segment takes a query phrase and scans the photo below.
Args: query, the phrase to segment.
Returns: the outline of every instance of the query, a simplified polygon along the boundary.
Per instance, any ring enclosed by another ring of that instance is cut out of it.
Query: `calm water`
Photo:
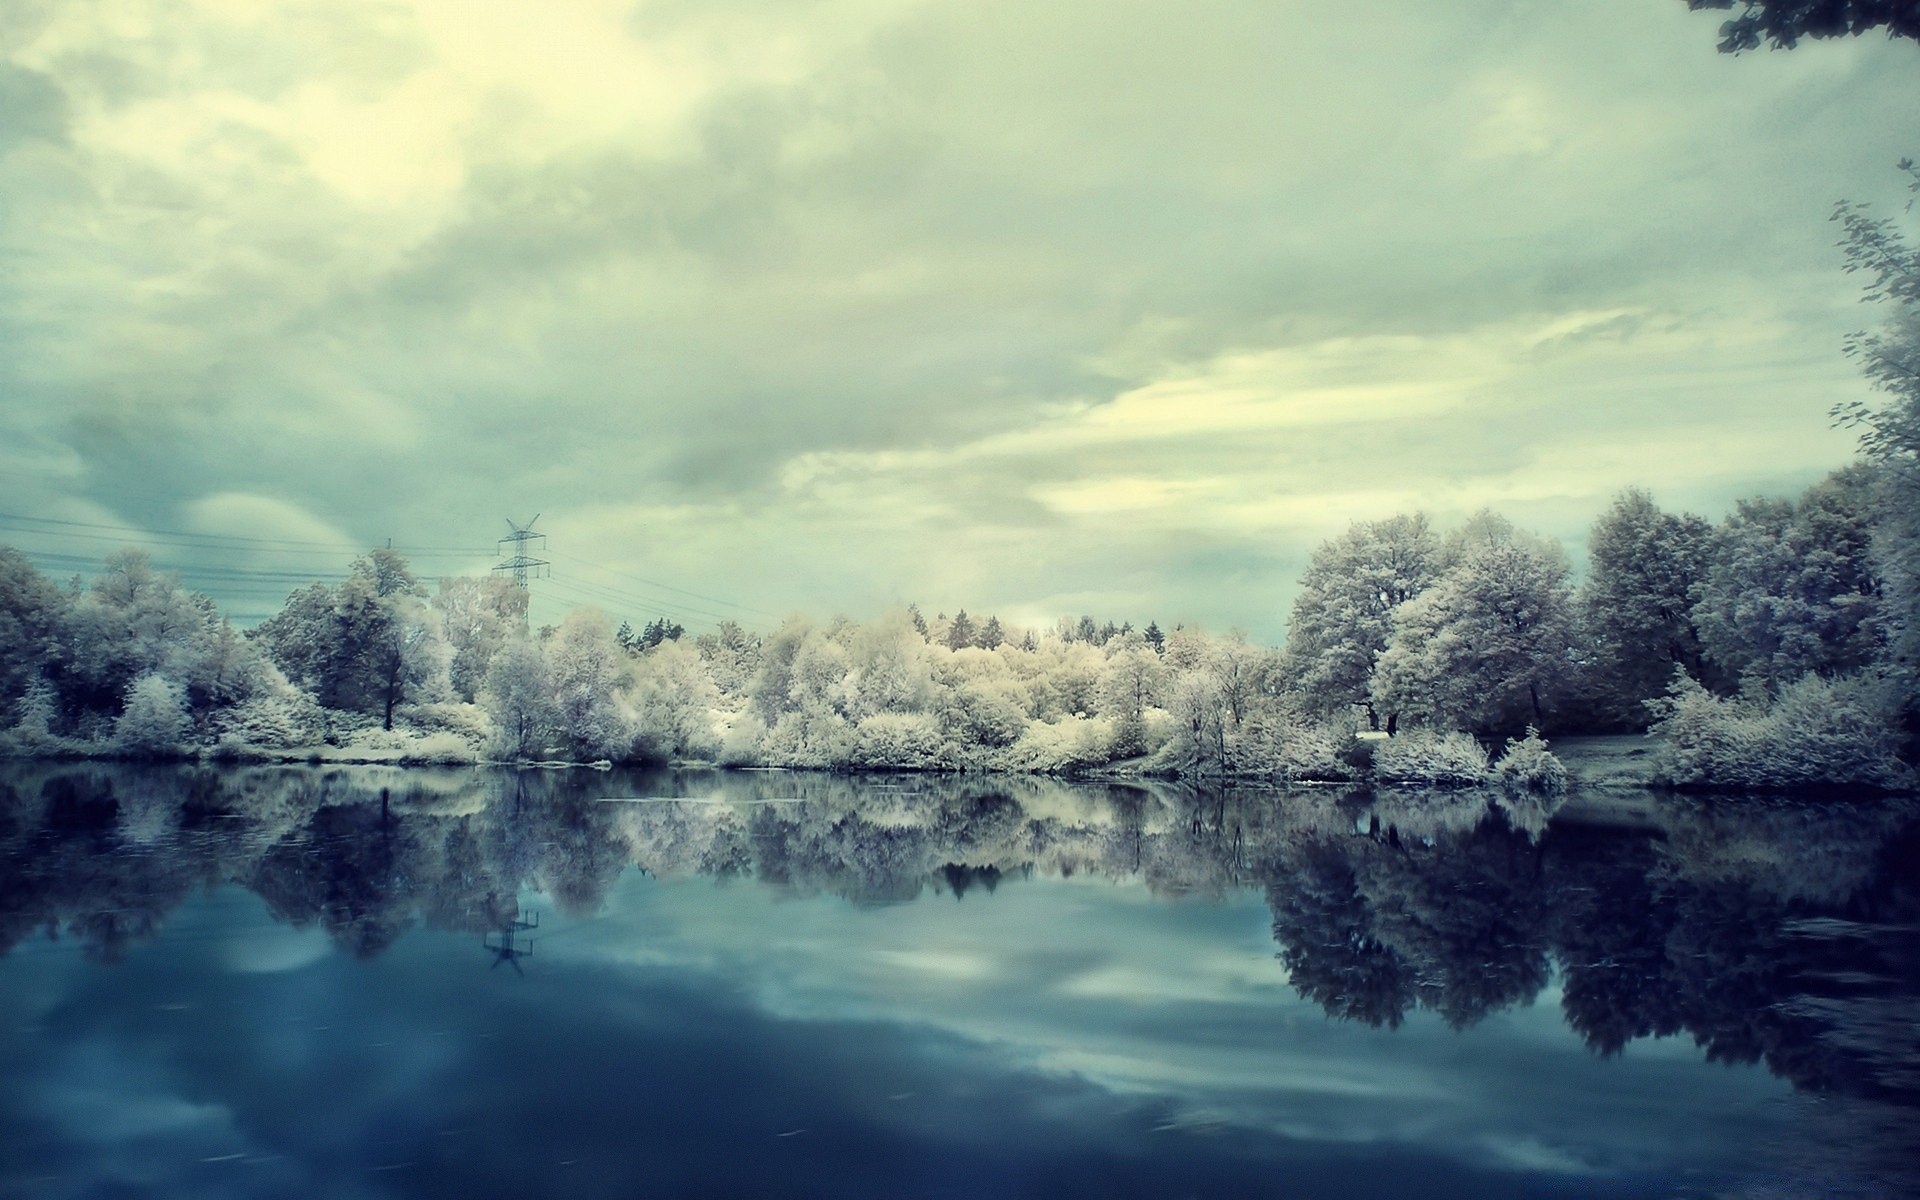
[[[1637,814],[1608,820],[1505,811],[1478,797],[1192,792],[999,780],[847,780],[782,774],[529,773],[14,766],[0,772],[0,1196],[1228,1196],[1526,1197],[1908,1195],[1920,1160],[1920,834],[1910,804],[1632,801]]]

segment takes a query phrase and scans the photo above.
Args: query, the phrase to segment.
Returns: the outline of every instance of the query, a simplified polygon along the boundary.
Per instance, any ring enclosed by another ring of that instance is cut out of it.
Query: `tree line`
[[[1893,223],[1846,203],[1836,210],[1848,259],[1884,320],[1846,347],[1886,402],[1838,406],[1833,418],[1861,431],[1861,457],[1795,497],[1742,500],[1721,522],[1664,510],[1642,489],[1622,491],[1593,524],[1580,577],[1563,547],[1486,510],[1447,530],[1418,512],[1359,522],[1313,551],[1279,648],[1187,627],[1080,619],[1032,629],[958,612],[927,619],[916,605],[869,620],[792,618],[764,635],[729,622],[695,638],[663,616],[636,632],[587,609],[546,630],[527,629],[527,592],[502,576],[423,581],[399,553],[380,548],[355,561],[343,580],[297,590],[279,613],[245,634],[136,549],[113,554],[90,583],[54,584],[15,549],[0,551],[0,747],[13,753],[283,753],[311,746],[421,759],[713,760],[738,765],[1071,772],[1118,762],[1173,775],[1475,782],[1489,771],[1487,750],[1508,741],[1508,775],[1551,784],[1555,769],[1531,735],[1651,729],[1664,740],[1661,770],[1671,783],[1706,786],[1910,785],[1920,719],[1920,252]],[[1358,731],[1390,735],[1371,763],[1354,748]]]

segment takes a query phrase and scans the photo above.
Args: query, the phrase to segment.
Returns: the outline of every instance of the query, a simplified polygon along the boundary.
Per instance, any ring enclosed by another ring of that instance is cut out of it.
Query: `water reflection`
[[[1646,1038],[1686,1034],[1709,1061],[1759,1064],[1821,1102],[1809,1119],[1828,1123],[1820,1144],[1846,1147],[1848,1169],[1885,1176],[1920,1163],[1920,1058],[1913,1041],[1920,1024],[1920,833],[1908,801],[1810,807],[1773,800],[1659,801],[1639,824],[1558,820],[1480,795],[1185,790],[969,777],[889,780],[766,774],[87,767],[11,768],[0,780],[0,954],[42,939],[77,944],[103,964],[121,960],[194,896],[233,884],[258,897],[279,922],[321,931],[340,953],[377,959],[417,927],[471,936],[479,961],[530,968],[538,918],[520,900],[536,892],[573,920],[595,917],[630,866],[658,878],[701,877],[879,908],[913,901],[982,904],[1033,879],[1109,878],[1166,898],[1264,894],[1277,955],[1293,990],[1338,1019],[1390,1031],[1423,1012],[1464,1031],[1556,990],[1565,1025],[1602,1057]]]

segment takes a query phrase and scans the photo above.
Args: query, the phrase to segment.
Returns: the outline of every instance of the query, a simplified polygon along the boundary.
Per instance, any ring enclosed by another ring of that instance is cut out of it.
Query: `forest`
[[[1719,521],[1663,510],[1646,490],[1627,488],[1594,521],[1580,570],[1564,548],[1487,509],[1448,529],[1417,512],[1355,523],[1313,551],[1279,647],[1186,626],[1083,618],[1015,629],[996,616],[902,608],[870,620],[793,618],[764,634],[728,621],[694,638],[662,617],[639,632],[583,608],[555,627],[528,628],[528,592],[506,577],[423,579],[392,549],[370,551],[337,583],[316,582],[291,595],[279,613],[245,632],[134,548],[112,554],[90,581],[48,579],[17,549],[0,551],[0,750],[15,757],[189,757],[437,762],[713,762],[734,767],[1078,773],[1105,769],[1165,776],[1564,787],[1566,774],[1542,739],[1583,733],[1647,731],[1657,739],[1657,779],[1675,786],[1742,789],[1846,785],[1898,790],[1913,786],[1920,713],[1920,253],[1891,222],[1844,203],[1836,212],[1850,269],[1863,275],[1881,324],[1846,347],[1885,402],[1836,406],[1832,419],[1860,431],[1860,457],[1796,496],[1745,499]]]

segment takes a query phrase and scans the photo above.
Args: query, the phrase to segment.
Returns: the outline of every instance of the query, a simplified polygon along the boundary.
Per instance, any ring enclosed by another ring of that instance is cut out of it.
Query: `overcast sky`
[[[541,513],[555,569],[541,611],[594,600],[638,621],[663,608],[698,626],[730,613],[762,627],[789,610],[869,615],[897,601],[1035,620],[1081,611],[1278,635],[1306,552],[1350,521],[1421,506],[1445,521],[1487,504],[1574,545],[1610,495],[1629,483],[1716,517],[1738,495],[1800,488],[1850,454],[1826,410],[1864,391],[1840,341],[1868,320],[1826,217],[1841,197],[1901,212],[1900,157],[1919,152],[1920,47],[1873,38],[1729,58],[1713,50],[1720,17],[1665,0],[1575,6],[1553,0],[884,2],[880,0],[295,0],[0,0],[0,513],[0,535],[62,572],[113,547],[120,526],[201,535],[155,550],[243,614],[271,609],[290,583],[378,542],[473,553],[420,559],[427,574],[484,568],[504,519]]]

